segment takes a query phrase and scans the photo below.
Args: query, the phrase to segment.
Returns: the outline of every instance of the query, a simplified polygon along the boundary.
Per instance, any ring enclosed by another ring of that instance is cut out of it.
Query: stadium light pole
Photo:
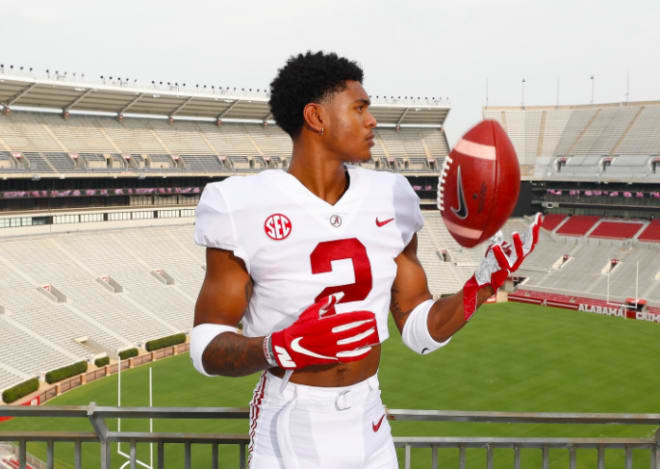
[[[523,110],[525,107],[525,92],[526,80],[523,76],[521,84],[521,106]]]
[[[639,271],[639,261],[637,261],[636,264],[636,273],[635,292],[635,311],[639,310],[638,309],[638,291]]]
[[[593,73],[590,77],[591,83],[591,104],[594,104],[595,86],[595,76]]]
[[[610,302],[610,279],[611,267],[610,265],[610,270],[608,270],[607,277],[607,287],[606,302],[609,306]]]
[[[489,99],[489,82],[488,77],[486,77],[485,90],[485,107],[488,107]]]
[[[149,407],[152,408],[153,406],[153,397],[152,374],[152,368],[150,365],[149,370]],[[150,442],[149,446],[150,454],[149,466],[153,469],[154,465],[153,464],[153,442]],[[153,434],[153,419],[151,416],[149,419],[149,432]]]

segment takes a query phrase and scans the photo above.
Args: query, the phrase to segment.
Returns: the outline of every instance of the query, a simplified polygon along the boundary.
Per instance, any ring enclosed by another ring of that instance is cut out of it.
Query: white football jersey
[[[304,309],[325,295],[341,291],[345,294],[336,307],[337,313],[360,310],[372,311],[377,319],[379,338],[382,343],[388,336],[387,320],[389,312],[391,288],[396,272],[395,259],[423,225],[418,197],[404,176],[394,173],[373,171],[349,166],[350,183],[347,190],[336,204],[331,205],[310,192],[297,178],[282,170],[266,170],[251,176],[235,176],[206,185],[196,211],[195,240],[197,244],[232,251],[245,262],[246,268],[254,282],[253,293],[243,319],[243,333],[247,336],[263,336],[293,324]]]

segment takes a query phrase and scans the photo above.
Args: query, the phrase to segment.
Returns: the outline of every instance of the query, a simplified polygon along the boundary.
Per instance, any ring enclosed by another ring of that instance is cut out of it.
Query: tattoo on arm
[[[400,306],[398,300],[398,295],[399,291],[397,287],[393,285],[391,291],[391,311],[394,318],[397,323],[405,321],[407,317],[412,311],[403,311]]]
[[[245,288],[246,302],[250,303],[249,302],[252,295],[253,289],[253,280],[250,278]]]
[[[230,332],[225,332],[214,339],[209,345],[204,352],[203,359],[204,368],[211,374],[217,374],[225,376],[245,376],[264,369],[269,368],[269,366],[265,359],[262,349],[263,337],[245,337],[241,335]]]

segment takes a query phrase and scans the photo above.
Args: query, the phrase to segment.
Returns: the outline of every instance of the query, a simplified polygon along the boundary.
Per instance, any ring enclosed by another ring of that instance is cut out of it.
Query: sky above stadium
[[[119,0],[100,2],[76,0],[13,2],[3,0],[0,63],[30,66],[43,73],[46,68],[85,73],[88,77],[113,74],[149,83],[154,80],[265,89],[288,56],[308,49],[334,51],[360,62],[365,71],[365,88],[372,95],[449,97],[452,109],[445,125],[450,144],[479,119],[487,97],[489,105],[521,105],[523,81],[526,105],[583,104],[591,102],[593,84],[595,102],[620,102],[628,100],[660,100],[660,61],[656,49],[660,43],[660,1],[604,1],[458,0],[451,2],[429,1],[251,1],[162,1]]]

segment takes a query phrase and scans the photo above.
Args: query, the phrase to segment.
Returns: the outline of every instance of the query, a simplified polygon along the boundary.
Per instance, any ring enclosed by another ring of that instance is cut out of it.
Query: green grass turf
[[[421,358],[404,347],[391,323],[391,339],[384,343],[380,376],[383,400],[389,408],[503,411],[660,413],[660,325],[572,311],[513,303],[483,306],[472,320],[443,350]],[[154,406],[247,406],[258,375],[241,378],[205,378],[194,371],[186,354],[153,363]],[[529,436],[651,437],[655,429],[648,426],[625,426],[401,422],[392,422],[394,435],[475,436]],[[116,405],[117,375],[88,384],[50,401],[46,405],[85,405],[91,401],[101,405]],[[154,423],[154,431],[174,431],[248,433],[247,421],[189,420],[159,420]],[[143,406],[148,404],[147,385],[147,366],[122,373],[122,405]],[[92,430],[88,422],[57,419],[15,419],[0,424],[0,430]],[[72,445],[58,444],[56,448],[56,468],[73,468]],[[183,446],[166,445],[166,467],[183,467]],[[85,444],[82,467],[98,467],[98,445]],[[578,450],[578,468],[596,468],[596,450]],[[193,446],[194,467],[210,467],[210,449]],[[413,468],[430,468],[430,450],[416,449],[413,453]],[[485,467],[485,450],[467,450],[468,468]],[[495,449],[495,468],[513,467],[511,450]],[[522,467],[540,467],[540,450],[522,450]],[[550,450],[551,468],[568,467],[568,451]],[[237,467],[237,448],[221,448],[222,467]],[[441,467],[457,467],[457,450],[439,450]],[[624,467],[622,450],[609,450],[606,459],[607,467]],[[123,419],[122,430],[148,430],[146,421],[130,421]],[[635,451],[635,467],[649,467],[649,457],[646,451]],[[44,458],[44,445],[32,444],[29,450]],[[138,448],[139,458],[147,459],[147,446]],[[113,455],[113,468],[118,468],[123,459]],[[109,421],[109,429],[116,430],[116,422]]]

